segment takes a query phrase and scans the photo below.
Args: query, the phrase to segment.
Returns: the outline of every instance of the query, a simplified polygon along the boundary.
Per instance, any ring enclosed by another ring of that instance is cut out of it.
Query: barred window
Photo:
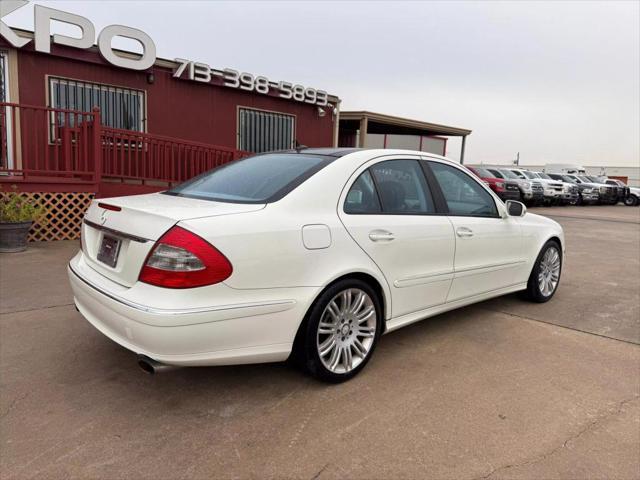
[[[292,149],[294,140],[295,120],[294,116],[278,113],[241,108],[239,111],[239,129],[238,133],[239,139],[238,146],[240,150],[258,153],[279,150]]]
[[[91,112],[94,107],[99,107],[101,111],[101,120],[103,125],[113,128],[144,132],[146,128],[146,93],[143,91],[80,81],[49,77],[49,104],[52,108],[56,108]]]

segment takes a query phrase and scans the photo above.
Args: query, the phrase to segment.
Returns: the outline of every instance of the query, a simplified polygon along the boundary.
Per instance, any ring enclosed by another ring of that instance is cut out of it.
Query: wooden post
[[[96,184],[96,189],[98,189],[102,174],[102,156],[103,152],[101,146],[101,116],[99,107],[94,107],[92,115],[93,117],[92,124],[93,122],[93,144],[94,176],[94,181]]]

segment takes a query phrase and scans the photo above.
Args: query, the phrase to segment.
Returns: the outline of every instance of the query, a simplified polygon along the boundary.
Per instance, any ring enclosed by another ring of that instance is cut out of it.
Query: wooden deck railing
[[[250,153],[213,145],[134,131],[109,128],[102,125],[99,109],[87,112],[0,102],[0,182],[23,182],[36,180],[54,183],[89,183],[98,184],[103,180],[124,182],[133,181],[143,184],[150,182],[171,185],[185,181],[210,169],[248,155]]]

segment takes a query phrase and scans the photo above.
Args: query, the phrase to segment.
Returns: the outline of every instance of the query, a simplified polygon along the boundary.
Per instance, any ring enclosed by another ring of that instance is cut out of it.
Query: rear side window
[[[435,213],[434,204],[421,167],[417,160],[388,160],[373,165],[370,169],[374,177],[382,205],[383,212],[394,214],[422,214]]]
[[[345,213],[352,214],[377,214],[381,213],[381,208],[373,180],[369,171],[367,170],[359,176],[352,186],[347,195],[344,208]]]
[[[431,168],[439,184],[448,207],[449,215],[460,216],[486,216],[493,217],[498,216],[497,208],[492,196],[476,181],[470,176],[457,168],[434,162],[430,162]]]
[[[428,214],[435,213],[434,203],[421,167],[417,160],[387,160],[374,165],[360,175],[348,192],[344,207],[345,213],[356,214]]]
[[[233,162],[205,173],[164,193],[171,195],[234,203],[266,203],[279,200],[292,190],[332,161],[332,157],[304,154],[285,154],[281,153],[258,155]]]

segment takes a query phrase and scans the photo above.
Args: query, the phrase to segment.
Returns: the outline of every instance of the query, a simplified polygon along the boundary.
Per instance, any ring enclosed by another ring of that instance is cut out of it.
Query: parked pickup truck
[[[574,175],[554,173],[548,173],[549,176],[554,179],[572,183],[578,186],[579,190],[579,198],[577,203],[578,205],[587,204],[597,204],[600,200],[600,195],[598,186],[587,182],[584,182]]]
[[[640,205],[640,188],[636,187],[629,187],[629,194],[625,200],[624,203],[628,206],[636,206]]]
[[[520,190],[522,202],[528,205],[540,204],[544,202],[544,195],[543,188],[540,182],[537,182],[521,179],[514,173],[508,169],[504,168],[493,168],[486,168],[490,172],[497,178],[516,181]]]
[[[600,196],[600,204],[614,205],[618,203],[618,191],[617,186],[608,185],[602,180],[596,177],[589,176],[585,175],[579,175],[578,178],[585,182],[590,182],[598,187]]]
[[[492,190],[504,201],[511,200],[521,201],[521,195],[520,190],[516,181],[502,178],[496,178],[495,175],[485,168],[474,166],[468,166],[468,169],[478,177],[487,183]]]
[[[562,186],[562,190],[559,197],[559,203],[563,205],[576,205],[578,202],[580,196],[579,192],[579,188],[576,184],[559,179],[555,179],[551,177],[547,174],[543,172],[537,172],[533,171],[531,172],[543,181],[549,181],[554,182]]]
[[[620,180],[614,179],[605,178],[602,180],[604,184],[615,186],[617,190],[617,202],[625,202],[626,198],[630,195],[630,191],[629,187]]]
[[[563,190],[562,184],[556,180],[550,179],[549,180],[540,178],[532,172],[524,169],[516,168],[511,168],[509,169],[521,179],[529,180],[533,182],[537,182],[541,184],[543,189],[543,202],[547,205],[559,204],[560,203]]]
[[[611,179],[609,178],[604,181],[610,185],[618,185],[618,195],[619,201],[622,201],[625,205],[630,206],[637,206],[640,202],[640,188],[634,187],[630,187],[620,180],[616,179]]]

